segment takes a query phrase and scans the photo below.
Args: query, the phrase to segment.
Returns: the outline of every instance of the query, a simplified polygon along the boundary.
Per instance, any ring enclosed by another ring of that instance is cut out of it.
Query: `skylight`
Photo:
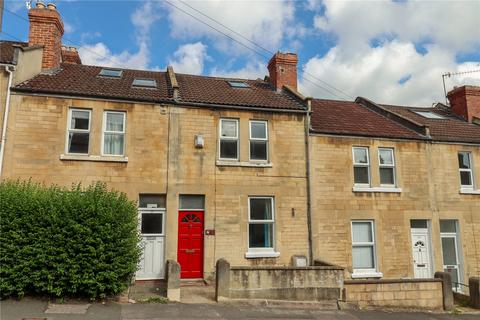
[[[440,115],[430,111],[413,111],[417,114],[426,118],[433,119],[446,119],[446,118]]]
[[[100,71],[99,75],[102,76],[109,77],[113,77],[118,78],[122,76],[122,70],[110,69],[104,68]]]
[[[227,81],[231,87],[238,88],[247,88],[250,86],[246,83],[241,81]]]
[[[156,80],[152,79],[145,79],[135,78],[132,85],[136,87],[157,88]]]

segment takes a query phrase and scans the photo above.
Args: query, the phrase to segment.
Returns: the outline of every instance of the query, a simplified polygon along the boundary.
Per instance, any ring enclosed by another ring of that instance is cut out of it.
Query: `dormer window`
[[[122,70],[118,70],[114,69],[102,68],[99,74],[99,76],[116,78],[120,78],[122,75]]]
[[[147,79],[135,78],[132,84],[132,86],[136,87],[147,88],[155,88],[157,87],[156,80],[152,79]]]
[[[227,81],[230,86],[234,88],[249,88],[250,86],[246,83],[242,81]]]

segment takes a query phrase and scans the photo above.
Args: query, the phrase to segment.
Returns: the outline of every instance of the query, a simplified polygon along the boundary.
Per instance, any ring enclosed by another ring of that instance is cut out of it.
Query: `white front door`
[[[141,235],[142,239],[141,244],[143,250],[141,259],[139,263],[139,268],[136,275],[137,280],[164,279],[164,240],[165,236],[164,231],[164,221],[165,211],[157,208],[139,208],[139,222]]]
[[[412,224],[411,230],[412,250],[413,254],[413,258],[414,278],[432,278],[431,269],[430,238],[426,220],[422,220],[422,223]]]

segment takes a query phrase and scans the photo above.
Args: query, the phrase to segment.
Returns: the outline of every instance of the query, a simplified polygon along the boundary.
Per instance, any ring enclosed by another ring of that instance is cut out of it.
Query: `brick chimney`
[[[62,49],[61,40],[64,30],[63,22],[54,4],[50,3],[46,6],[41,2],[37,2],[36,7],[31,9],[28,14],[30,23],[29,34],[29,46],[43,46],[42,69],[49,69],[60,67]]]
[[[451,108],[454,113],[462,117],[469,122],[473,122],[475,118],[480,119],[480,86],[472,86],[466,85],[461,87],[455,88],[447,94],[448,99],[450,103]]]
[[[288,86],[297,91],[297,67],[298,59],[296,54],[292,53],[285,53],[277,52],[270,60],[268,64],[269,77],[269,81],[277,90],[281,90],[284,85]]]
[[[80,57],[76,48],[75,47],[67,46],[62,46],[61,57],[62,57],[62,61],[63,63],[72,64],[82,64]]]

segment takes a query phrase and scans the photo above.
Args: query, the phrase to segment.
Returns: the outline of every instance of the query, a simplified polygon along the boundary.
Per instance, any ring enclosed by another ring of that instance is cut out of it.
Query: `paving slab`
[[[47,308],[44,313],[65,314],[85,314],[90,306],[92,305],[90,304],[63,304],[49,303]]]

